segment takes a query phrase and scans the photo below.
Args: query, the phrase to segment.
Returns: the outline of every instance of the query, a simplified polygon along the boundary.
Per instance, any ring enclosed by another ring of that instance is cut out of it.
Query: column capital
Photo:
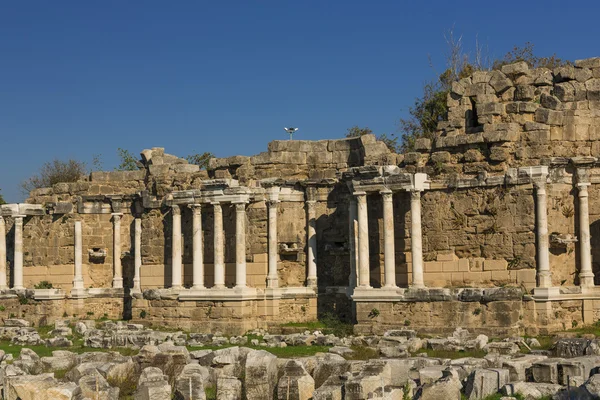
[[[198,211],[200,211],[202,207],[202,204],[198,203],[192,203],[187,205],[188,208],[195,212]]]
[[[364,191],[356,191],[352,193],[354,197],[358,198],[359,197],[365,196],[368,194]]]
[[[380,194],[381,194],[384,201],[391,201],[393,197],[393,191],[387,188],[380,190]]]
[[[18,219],[23,219],[27,217],[27,215],[21,214],[17,214],[13,216],[13,218]]]
[[[589,167],[577,167],[576,170],[577,185],[587,183],[589,184],[590,181],[589,172]]]
[[[533,183],[534,187],[538,193],[545,193],[546,187],[546,180],[544,179],[535,179],[537,180],[533,180]]]
[[[411,196],[411,199],[421,199],[421,190],[410,189],[409,191]]]
[[[309,211],[313,211],[315,208],[317,202],[315,201],[317,200],[306,200],[305,203]]]
[[[120,221],[120,220],[123,215],[123,213],[111,213],[111,215],[113,219],[113,221]]]
[[[307,186],[305,189],[306,201],[314,201],[316,200],[317,188],[313,186]]]
[[[271,199],[267,199],[266,203],[270,206],[274,206],[278,204],[279,202],[280,204],[280,200]]]
[[[246,208],[247,202],[233,202],[235,203],[231,203],[235,206],[236,212],[245,212],[246,210]]]

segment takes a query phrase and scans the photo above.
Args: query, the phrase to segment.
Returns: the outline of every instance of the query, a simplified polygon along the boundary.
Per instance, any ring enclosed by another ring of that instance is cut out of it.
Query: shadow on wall
[[[600,220],[597,220],[590,225],[591,244],[592,260],[592,268],[595,276],[594,281],[594,285],[600,285]]]

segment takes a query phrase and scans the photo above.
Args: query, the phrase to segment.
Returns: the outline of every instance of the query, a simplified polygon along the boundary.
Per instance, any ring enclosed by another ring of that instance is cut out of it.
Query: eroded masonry
[[[320,313],[330,312],[355,323],[356,332],[381,332],[392,327],[409,325],[425,332],[453,331],[456,325],[476,330],[512,333],[541,333],[596,321],[600,314],[600,207],[600,58],[577,61],[574,66],[532,70],[524,63],[510,64],[497,71],[479,72],[454,84],[448,98],[449,114],[433,140],[418,139],[415,152],[395,155],[372,135],[340,140],[270,142],[266,153],[212,160],[207,172],[157,148],[142,151],[139,171],[92,173],[87,180],[34,190],[25,204],[3,204],[0,227],[0,281],[5,305],[0,313],[23,316],[37,323],[68,315],[142,319],[188,329],[239,332],[272,324],[315,320]],[[42,281],[52,282],[52,288],[39,288]]]

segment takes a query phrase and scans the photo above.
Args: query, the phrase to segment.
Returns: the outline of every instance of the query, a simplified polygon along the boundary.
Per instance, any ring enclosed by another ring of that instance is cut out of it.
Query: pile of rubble
[[[20,320],[6,320],[8,326],[0,328],[0,337],[20,345],[43,344],[50,346],[60,338],[68,341],[74,331],[83,336],[85,346],[100,348],[129,347],[140,349],[135,356],[126,356],[114,351],[77,353],[65,350],[54,350],[52,356],[42,357],[24,346],[17,358],[0,350],[0,377],[4,398],[26,400],[49,399],[116,399],[128,396],[137,400],[201,399],[214,398],[221,400],[248,399],[273,399],[355,400],[371,398],[396,400],[413,399],[482,399],[501,392],[508,399],[517,395],[521,398],[600,399],[600,344],[596,339],[575,338],[558,340],[551,350],[535,349],[540,344],[534,339],[513,338],[490,342],[485,335],[475,336],[460,328],[447,338],[418,338],[413,330],[390,330],[382,336],[359,336],[340,338],[316,331],[287,335],[270,335],[264,331],[253,331],[251,335],[228,338],[221,335],[154,331],[137,324],[107,321],[99,330],[93,321],[79,321],[71,327],[67,321],[59,321],[50,333],[52,339],[42,339],[35,329]],[[328,352],[291,359],[277,357],[266,349],[279,347],[312,345],[327,346]],[[427,356],[423,349],[430,349],[430,353],[469,351],[486,356],[453,359]],[[362,346],[376,350],[380,357],[367,360],[353,360]],[[188,347],[210,346],[213,348],[189,351]],[[232,346],[215,350],[214,346]]]

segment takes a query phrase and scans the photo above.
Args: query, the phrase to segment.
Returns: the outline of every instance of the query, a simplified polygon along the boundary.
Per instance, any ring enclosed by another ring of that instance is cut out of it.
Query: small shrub
[[[107,380],[111,386],[119,388],[119,397],[122,398],[122,397],[129,398],[126,396],[132,396],[137,388],[137,382],[138,378],[135,373],[133,369],[127,369],[123,375],[115,376],[110,376]]]
[[[404,326],[408,326],[407,327],[411,325],[411,321],[407,319],[407,320],[404,321]]]
[[[26,297],[19,297],[19,302],[21,305],[25,305],[29,304],[29,299]]]
[[[206,400],[216,400],[216,388],[214,385],[210,385],[205,387],[205,392]]]
[[[572,328],[576,328],[578,325],[578,321],[574,320],[572,322]]]
[[[478,316],[476,315],[480,315],[482,311],[481,308],[477,308],[473,311],[473,315]]]
[[[67,312],[65,312],[67,311],[63,312],[63,316],[62,314],[63,318],[67,318],[68,316]]]
[[[94,312],[90,311],[89,310],[86,314],[89,316],[93,316],[94,314]]]
[[[380,315],[380,311],[376,308],[373,308],[370,312],[368,316],[370,317],[368,318],[375,318],[379,316]]]
[[[53,288],[53,284],[50,282],[46,280],[42,280],[44,281],[40,281],[38,284],[34,285],[34,289],[51,289]]]
[[[9,318],[15,318],[16,317],[14,313],[10,313]]]
[[[143,309],[140,313],[140,318],[145,319],[147,315],[147,312],[144,310]]]
[[[0,312],[5,311],[5,307],[2,305],[0,305]]]

